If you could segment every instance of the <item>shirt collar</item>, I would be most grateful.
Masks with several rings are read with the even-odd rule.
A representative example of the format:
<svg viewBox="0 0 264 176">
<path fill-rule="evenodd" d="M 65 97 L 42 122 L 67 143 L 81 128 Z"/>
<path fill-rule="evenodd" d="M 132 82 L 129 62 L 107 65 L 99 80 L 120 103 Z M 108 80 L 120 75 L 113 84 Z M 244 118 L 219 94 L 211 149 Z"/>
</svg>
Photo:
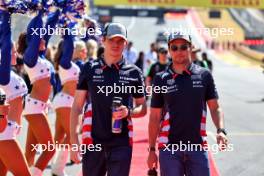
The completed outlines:
<svg viewBox="0 0 264 176">
<path fill-rule="evenodd" d="M 173 70 L 172 65 L 174 64 L 171 63 L 168 68 L 168 71 L 172 76 L 174 80 L 177 76 L 182 75 L 177 73 Z M 183 74 L 186 74 L 190 76 L 192 75 L 193 65 L 193 63 L 191 63 L 189 67 L 183 71 Z"/>
<path fill-rule="evenodd" d="M 126 63 L 125 59 L 122 57 L 120 61 L 116 63 L 111 65 L 110 68 L 114 68 L 118 70 Z M 109 67 L 105 62 L 104 58 L 99 58 L 99 62 L 101 67 L 103 70 L 108 67 Z"/>
</svg>

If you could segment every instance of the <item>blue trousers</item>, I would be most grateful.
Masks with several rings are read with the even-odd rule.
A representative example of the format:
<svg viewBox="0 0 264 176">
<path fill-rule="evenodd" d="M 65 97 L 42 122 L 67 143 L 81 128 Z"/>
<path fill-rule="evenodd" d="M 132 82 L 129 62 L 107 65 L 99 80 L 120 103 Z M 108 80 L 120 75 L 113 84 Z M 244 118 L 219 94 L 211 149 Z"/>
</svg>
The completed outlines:
<svg viewBox="0 0 264 176">
<path fill-rule="evenodd" d="M 87 151 L 83 156 L 82 164 L 83 176 L 105 176 L 106 172 L 108 176 L 129 176 L 132 154 L 132 147 L 128 146 L 123 146 L 119 147 L 114 147 L 112 148 L 102 147 L 102 151 Z"/>
<path fill-rule="evenodd" d="M 159 157 L 161 176 L 185 176 L 183 175 L 190 176 L 210 176 L 209 164 L 208 159 L 208 153 L 205 151 L 177 151 L 173 153 L 170 151 L 164 151 L 162 148 L 159 153 Z"/>
</svg>

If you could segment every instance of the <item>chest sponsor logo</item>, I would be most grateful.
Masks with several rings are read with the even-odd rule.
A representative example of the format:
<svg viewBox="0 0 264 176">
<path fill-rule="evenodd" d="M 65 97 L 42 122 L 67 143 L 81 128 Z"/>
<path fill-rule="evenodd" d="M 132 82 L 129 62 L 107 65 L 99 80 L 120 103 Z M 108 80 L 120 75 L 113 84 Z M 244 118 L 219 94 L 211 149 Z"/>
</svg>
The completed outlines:
<svg viewBox="0 0 264 176">
<path fill-rule="evenodd" d="M 202 81 L 193 81 L 193 88 L 203 88 L 204 87 L 202 83 Z"/>
<path fill-rule="evenodd" d="M 103 73 L 103 70 L 101 69 L 95 69 L 95 74 L 98 74 L 99 75 Z"/>
<path fill-rule="evenodd" d="M 167 80 L 167 82 L 168 85 L 172 85 L 176 82 L 175 81 L 174 79 L 171 79 Z"/>
<path fill-rule="evenodd" d="M 104 76 L 102 75 L 94 75 L 93 78 L 93 82 L 103 82 L 104 80 Z"/>
<path fill-rule="evenodd" d="M 137 82 L 138 80 L 138 78 L 134 78 L 129 76 L 129 72 L 124 73 L 127 75 L 121 76 L 121 73 L 119 79 L 118 81 L 121 83 L 128 84 L 131 82 Z"/>
<path fill-rule="evenodd" d="M 120 76 L 119 80 L 132 81 L 138 81 L 138 78 L 127 77 L 125 76 Z"/>
<path fill-rule="evenodd" d="M 202 79 L 201 75 L 191 75 L 191 79 L 194 80 L 201 80 Z"/>
<path fill-rule="evenodd" d="M 129 81 L 119 79 L 119 83 L 126 84 L 124 85 L 129 84 Z"/>
<path fill-rule="evenodd" d="M 119 72 L 120 76 L 128 76 L 129 78 L 129 71 L 120 70 Z"/>
<path fill-rule="evenodd" d="M 167 86 L 167 92 L 165 93 L 168 93 L 175 92 L 179 90 L 177 85 L 175 84 L 176 85 Z"/>
</svg>

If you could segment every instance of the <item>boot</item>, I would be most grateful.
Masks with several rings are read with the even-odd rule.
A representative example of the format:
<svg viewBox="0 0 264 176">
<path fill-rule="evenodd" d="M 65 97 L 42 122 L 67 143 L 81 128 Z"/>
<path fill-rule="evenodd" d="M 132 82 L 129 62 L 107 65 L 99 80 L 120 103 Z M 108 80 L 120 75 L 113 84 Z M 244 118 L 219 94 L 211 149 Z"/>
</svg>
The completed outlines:
<svg viewBox="0 0 264 176">
<path fill-rule="evenodd" d="M 51 171 L 53 176 L 67 176 L 67 174 L 65 172 L 65 168 L 68 158 L 69 153 L 67 149 L 60 149 L 62 150 L 57 150 L 57 152 L 53 161 L 54 161 L 51 166 Z"/>
<path fill-rule="evenodd" d="M 33 166 L 30 168 L 30 172 L 32 176 L 42 176 L 42 170 L 41 170 L 38 168 Z"/>
</svg>

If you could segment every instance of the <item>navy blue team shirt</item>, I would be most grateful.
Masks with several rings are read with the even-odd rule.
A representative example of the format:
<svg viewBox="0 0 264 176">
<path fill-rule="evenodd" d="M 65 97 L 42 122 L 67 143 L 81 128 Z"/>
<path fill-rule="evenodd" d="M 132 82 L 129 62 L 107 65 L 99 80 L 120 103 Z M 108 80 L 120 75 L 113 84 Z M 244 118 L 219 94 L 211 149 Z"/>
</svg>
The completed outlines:
<svg viewBox="0 0 264 176">
<path fill-rule="evenodd" d="M 207 111 L 206 102 L 209 100 L 214 99 L 218 99 L 218 94 L 216 90 L 213 78 L 209 70 L 206 69 L 192 63 L 189 68 L 182 73 L 184 74 L 178 74 L 174 72 L 172 68 L 172 64 L 163 72 L 158 73 L 154 78 L 153 86 L 167 86 L 166 93 L 162 92 L 153 92 L 151 102 L 151 107 L 156 108 L 161 108 L 165 107 L 166 110 L 169 115 L 169 125 L 170 127 L 168 131 L 168 144 L 178 144 L 181 142 L 187 144 L 189 143 L 194 144 L 202 144 L 203 142 L 201 131 L 201 123 L 206 123 L 202 121 L 202 117 L 206 118 L 206 109 Z"/>
<path fill-rule="evenodd" d="M 92 62 L 87 62 L 84 66 L 82 70 L 79 78 L 79 82 L 77 88 L 79 90 L 84 90 L 88 91 L 89 95 L 92 105 L 92 133 L 91 133 L 94 143 L 98 143 L 109 146 L 129 146 L 128 126 L 128 122 L 126 118 L 122 120 L 122 134 L 116 134 L 112 133 L 112 106 L 113 96 L 122 97 L 122 104 L 130 108 L 133 106 L 133 98 L 141 98 L 145 96 L 143 75 L 140 69 L 134 65 L 127 64 L 125 59 L 121 59 L 121 61 L 111 66 L 107 66 L 103 58 L 99 58 Z M 108 96 L 99 89 L 98 86 L 114 86 L 114 84 L 117 86 L 134 86 L 136 91 L 131 91 L 123 92 L 118 93 L 118 91 L 109 93 Z"/>
</svg>

